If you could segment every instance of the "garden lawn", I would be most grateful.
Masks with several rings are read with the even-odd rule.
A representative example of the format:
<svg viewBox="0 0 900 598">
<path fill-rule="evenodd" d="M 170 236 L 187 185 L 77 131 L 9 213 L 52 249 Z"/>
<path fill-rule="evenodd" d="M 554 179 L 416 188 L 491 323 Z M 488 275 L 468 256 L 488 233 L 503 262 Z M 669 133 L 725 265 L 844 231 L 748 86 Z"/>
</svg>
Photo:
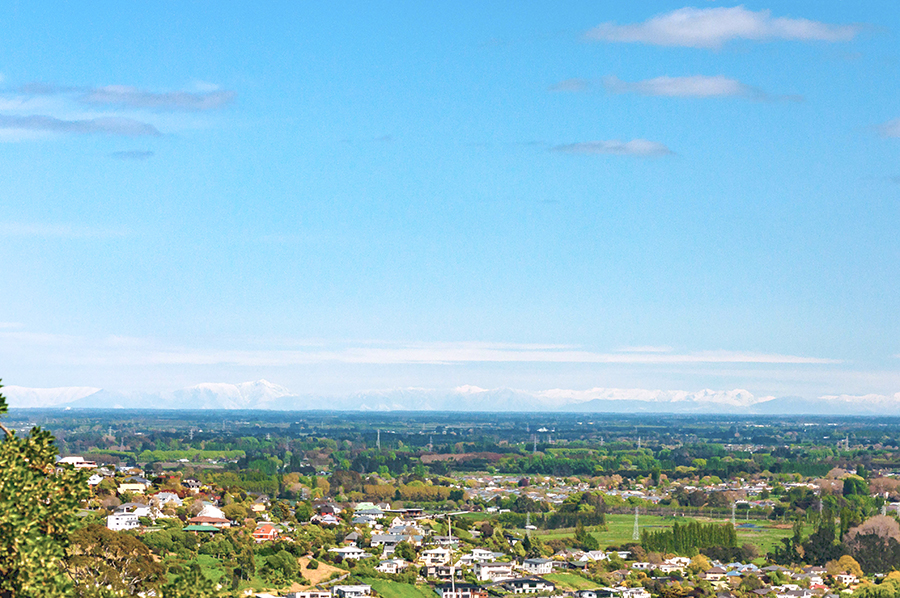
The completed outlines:
<svg viewBox="0 0 900 598">
<path fill-rule="evenodd" d="M 361 581 L 366 584 L 370 585 L 381 598 L 437 598 L 436 594 L 428 585 L 416 585 L 406 584 L 390 580 L 374 578 L 362 578 Z"/>
<path fill-rule="evenodd" d="M 591 589 L 597 588 L 601 585 L 574 573 L 553 573 L 541 576 L 545 579 L 554 582 L 559 588 L 576 590 Z"/>
</svg>

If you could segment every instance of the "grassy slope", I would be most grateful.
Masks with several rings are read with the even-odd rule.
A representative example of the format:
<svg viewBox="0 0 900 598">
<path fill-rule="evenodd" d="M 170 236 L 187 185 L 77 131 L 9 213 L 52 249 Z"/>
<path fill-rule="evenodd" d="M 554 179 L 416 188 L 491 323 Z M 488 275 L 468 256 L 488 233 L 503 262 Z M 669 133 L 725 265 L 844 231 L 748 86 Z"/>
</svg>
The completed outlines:
<svg viewBox="0 0 900 598">
<path fill-rule="evenodd" d="M 382 598 L 437 598 L 435 593 L 429 586 L 419 586 L 402 583 L 390 580 L 371 578 L 362 578 L 363 583 L 370 584 L 376 593 Z"/>
<path fill-rule="evenodd" d="M 595 582 L 584 578 L 579 575 L 571 573 L 554 573 L 541 576 L 554 583 L 558 586 L 564 589 L 580 590 L 583 589 L 592 589 L 600 586 Z"/>
</svg>

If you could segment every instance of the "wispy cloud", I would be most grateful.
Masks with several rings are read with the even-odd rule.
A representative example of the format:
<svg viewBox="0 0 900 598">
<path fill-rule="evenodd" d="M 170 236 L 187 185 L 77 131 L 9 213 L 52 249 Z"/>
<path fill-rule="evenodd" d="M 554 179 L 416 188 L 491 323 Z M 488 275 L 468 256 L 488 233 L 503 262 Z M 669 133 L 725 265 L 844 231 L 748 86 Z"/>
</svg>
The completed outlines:
<svg viewBox="0 0 900 598">
<path fill-rule="evenodd" d="M 893 119 L 877 126 L 876 129 L 881 136 L 889 138 L 895 138 L 900 137 L 900 119 Z"/>
<path fill-rule="evenodd" d="M 153 92 L 132 87 L 114 85 L 91 89 L 78 98 L 85 103 L 95 105 L 109 105 L 143 109 L 164 110 L 201 111 L 218 109 L 230 104 L 236 96 L 235 92 L 222 90 L 196 93 L 183 91 L 169 92 Z"/>
<path fill-rule="evenodd" d="M 768 96 L 764 92 L 733 79 L 722 76 L 713 76 L 693 75 L 695 76 L 677 77 L 663 76 L 640 81 L 630 82 L 621 80 L 614 76 L 604 78 L 602 83 L 605 89 L 612 93 L 632 93 L 649 96 L 711 98 L 712 97 L 752 97 L 761 99 Z"/>
<path fill-rule="evenodd" d="M 617 349 L 617 352 L 624 353 L 668 353 L 673 351 L 673 348 L 668 346 L 627 346 Z"/>
<path fill-rule="evenodd" d="M 154 151 L 146 150 L 126 150 L 124 151 L 118 151 L 110 153 L 110 157 L 121 160 L 130 161 L 143 161 L 148 159 L 155 155 Z"/>
<path fill-rule="evenodd" d="M 127 236 L 127 231 L 120 229 L 110 229 L 68 224 L 24 223 L 6 222 L 0 224 L 0 235 L 11 237 L 28 237 L 74 239 L 102 239 L 121 238 Z"/>
<path fill-rule="evenodd" d="M 119 366 L 201 365 L 262 366 L 287 366 L 317 364 L 431 365 L 475 363 L 521 363 L 667 365 L 739 364 L 816 365 L 841 363 L 833 359 L 772 353 L 729 351 L 707 351 L 680 353 L 659 350 L 605 353 L 561 345 L 463 342 L 429 343 L 386 343 L 377 341 L 325 346 L 308 343 L 296 343 L 294 348 L 268 349 L 195 348 L 163 345 L 151 339 L 130 339 L 126 344 L 116 337 L 93 339 L 19 331 L 0 331 L 0 356 L 3 346 L 31 347 L 47 360 L 68 365 Z"/>
<path fill-rule="evenodd" d="M 836 42 L 852 40 L 863 28 L 857 24 L 834 25 L 802 18 L 773 17 L 770 10 L 751 11 L 741 6 L 731 7 L 698 8 L 688 7 L 657 15 L 644 22 L 620 25 L 614 22 L 603 23 L 586 33 L 585 38 L 598 41 L 639 43 L 664 46 L 675 46 L 718 49 L 727 42 L 738 39 L 761 41 L 777 39 L 787 40 Z"/>
<path fill-rule="evenodd" d="M 23 327 L 23 324 L 14 322 L 0 322 L 0 330 L 18 329 Z"/>
<path fill-rule="evenodd" d="M 161 136 L 160 131 L 153 125 L 130 118 L 120 117 L 101 117 L 88 119 L 66 120 L 46 115 L 29 115 L 25 116 L 0 114 L 0 129 L 38 132 L 84 134 L 102 134 L 126 136 Z"/>
<path fill-rule="evenodd" d="M 667 146 L 659 142 L 642 139 L 637 139 L 625 142 L 617 140 L 611 140 L 582 142 L 553 146 L 550 151 L 562 153 L 586 155 L 621 155 L 643 157 L 656 157 L 674 154 Z"/>
</svg>

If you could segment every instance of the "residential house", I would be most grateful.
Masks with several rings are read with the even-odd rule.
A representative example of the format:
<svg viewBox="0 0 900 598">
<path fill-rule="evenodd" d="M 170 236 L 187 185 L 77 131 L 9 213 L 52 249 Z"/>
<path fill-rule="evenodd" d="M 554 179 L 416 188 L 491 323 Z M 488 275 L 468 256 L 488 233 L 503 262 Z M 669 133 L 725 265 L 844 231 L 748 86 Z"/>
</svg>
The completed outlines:
<svg viewBox="0 0 900 598">
<path fill-rule="evenodd" d="M 265 512 L 269 504 L 269 498 L 265 495 L 260 495 L 251 505 L 251 510 L 255 513 L 260 513 Z"/>
<path fill-rule="evenodd" d="M 59 459 L 57 463 L 71 465 L 76 469 L 96 469 L 98 464 L 94 461 L 87 461 L 80 456 L 67 456 Z"/>
<path fill-rule="evenodd" d="M 152 484 L 149 480 L 139 476 L 130 476 L 119 483 L 118 488 L 119 495 L 126 492 L 134 494 L 144 494 L 146 491 Z"/>
<path fill-rule="evenodd" d="M 424 577 L 431 579 L 436 579 L 442 581 L 451 581 L 454 576 L 454 569 L 449 566 L 437 565 L 426 565 L 419 571 L 423 573 Z"/>
<path fill-rule="evenodd" d="M 187 479 L 183 479 L 181 483 L 183 487 L 187 488 L 191 494 L 199 494 L 202 484 L 198 480 L 189 478 Z"/>
<path fill-rule="evenodd" d="M 423 551 L 419 558 L 422 563 L 426 565 L 443 565 L 449 563 L 451 555 L 451 551 L 446 548 L 435 548 Z"/>
<path fill-rule="evenodd" d="M 541 575 L 550 574 L 552 571 L 552 567 L 553 561 L 545 558 L 531 558 L 524 561 L 521 568 L 530 575 Z"/>
<path fill-rule="evenodd" d="M 335 598 L 358 598 L 370 596 L 372 589 L 370 585 L 337 585 L 332 587 L 332 596 Z"/>
<path fill-rule="evenodd" d="M 260 523 L 253 532 L 252 536 L 257 543 L 268 541 L 274 541 L 278 535 L 278 528 L 274 525 L 270 523 Z"/>
<path fill-rule="evenodd" d="M 720 567 L 713 567 L 708 570 L 700 573 L 700 578 L 707 581 L 712 582 L 716 582 L 721 580 L 726 577 L 727 572 L 724 568 Z"/>
<path fill-rule="evenodd" d="M 480 587 L 475 585 L 462 583 L 463 584 L 447 584 L 435 586 L 435 590 L 441 598 L 488 598 L 488 592 Z"/>
<path fill-rule="evenodd" d="M 474 569 L 475 574 L 478 580 L 483 581 L 490 581 L 494 582 L 516 578 L 516 576 L 513 572 L 514 564 L 509 562 L 498 562 L 494 562 L 480 563 L 476 563 Z"/>
<path fill-rule="evenodd" d="M 165 491 L 157 493 L 153 497 L 153 501 L 161 508 L 168 506 L 177 507 L 183 506 L 183 502 L 176 493 Z"/>
<path fill-rule="evenodd" d="M 102 482 L 104 478 L 100 475 L 96 474 L 93 474 L 89 477 L 87 482 L 89 486 L 93 487 L 98 485 Z"/>
<path fill-rule="evenodd" d="M 309 590 L 311 591 L 293 592 L 289 592 L 285 594 L 285 598 L 331 598 L 331 593 L 327 591 L 315 590 Z"/>
<path fill-rule="evenodd" d="M 129 513 L 133 514 L 137 517 L 152 517 L 152 509 L 150 505 L 139 503 L 130 502 L 119 505 L 115 510 L 116 513 Z"/>
<path fill-rule="evenodd" d="M 847 573 L 842 573 L 834 576 L 835 581 L 840 584 L 848 586 L 858 583 L 859 581 L 858 577 L 855 575 Z"/>
<path fill-rule="evenodd" d="M 511 593 L 516 594 L 525 594 L 551 592 L 555 590 L 555 584 L 539 577 L 525 577 L 523 578 L 512 579 L 502 583 L 502 587 Z"/>
<path fill-rule="evenodd" d="M 116 531 L 139 528 L 138 516 L 136 514 L 128 512 L 117 512 L 107 516 L 107 527 L 111 530 Z"/>
<path fill-rule="evenodd" d="M 496 560 L 505 556 L 504 553 L 490 551 L 482 548 L 474 548 L 471 552 L 460 557 L 457 563 L 458 566 L 470 566 L 480 562 L 491 562 Z"/>
<path fill-rule="evenodd" d="M 381 561 L 375 569 L 381 573 L 392 574 L 396 574 L 400 573 L 412 565 L 408 562 L 402 559 L 389 559 Z"/>
<path fill-rule="evenodd" d="M 334 553 L 340 556 L 344 559 L 357 560 L 367 558 L 371 556 L 362 549 L 355 546 L 343 546 L 329 549 L 329 552 Z"/>
</svg>

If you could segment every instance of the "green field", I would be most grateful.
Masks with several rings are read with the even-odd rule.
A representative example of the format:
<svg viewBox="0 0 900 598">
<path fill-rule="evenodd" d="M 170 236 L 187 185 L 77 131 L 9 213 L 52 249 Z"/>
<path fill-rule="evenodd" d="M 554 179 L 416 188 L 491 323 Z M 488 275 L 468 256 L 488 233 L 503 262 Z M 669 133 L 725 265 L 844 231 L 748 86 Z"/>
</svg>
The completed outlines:
<svg viewBox="0 0 900 598">
<path fill-rule="evenodd" d="M 792 532 L 790 528 L 776 528 L 772 522 L 754 520 L 752 523 L 759 527 L 751 529 L 738 528 L 738 539 L 740 543 L 750 543 L 756 545 L 759 549 L 761 554 L 771 551 L 776 546 L 780 545 L 779 539 L 790 536 Z M 608 514 L 607 519 L 607 530 L 591 532 L 597 538 L 601 548 L 621 545 L 632 541 L 634 516 L 630 514 Z M 725 523 L 729 520 L 717 519 L 642 515 L 639 519 L 640 529 L 651 531 L 670 527 L 676 522 L 685 523 L 693 519 L 706 523 L 714 522 Z M 548 540 L 574 536 L 574 529 L 540 531 L 536 532 L 542 540 Z"/>
<path fill-rule="evenodd" d="M 554 583 L 559 587 L 563 589 L 579 590 L 586 589 L 592 589 L 598 587 L 597 583 L 572 573 L 553 573 L 541 576 Z"/>
<path fill-rule="evenodd" d="M 389 580 L 374 578 L 361 578 L 362 583 L 370 585 L 381 598 L 436 598 L 436 594 L 429 586 L 423 585 L 411 585 Z"/>
</svg>

